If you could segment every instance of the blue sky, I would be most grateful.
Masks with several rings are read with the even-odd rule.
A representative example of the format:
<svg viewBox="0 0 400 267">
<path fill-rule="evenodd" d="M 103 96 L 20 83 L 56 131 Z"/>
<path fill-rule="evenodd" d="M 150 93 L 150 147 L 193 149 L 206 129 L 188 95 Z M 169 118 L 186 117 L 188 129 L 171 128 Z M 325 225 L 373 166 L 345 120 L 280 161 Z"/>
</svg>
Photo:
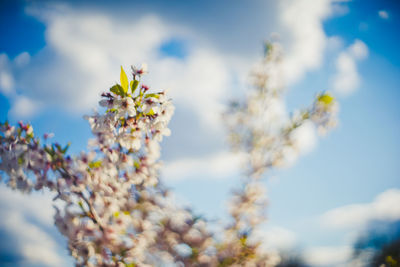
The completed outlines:
<svg viewBox="0 0 400 267">
<path fill-rule="evenodd" d="M 224 204 L 231 188 L 238 184 L 240 173 L 229 165 L 230 156 L 218 113 L 230 98 L 241 96 L 248 88 L 247 75 L 262 54 L 262 42 L 278 33 L 289 63 L 287 106 L 290 110 L 308 105 L 318 91 L 329 90 L 336 94 L 340 104 L 339 125 L 334 131 L 319 140 L 311 152 L 301 157 L 292 167 L 275 171 L 267 177 L 269 223 L 265 229 L 273 245 L 280 248 L 301 250 L 314 266 L 334 266 L 343 264 L 358 233 L 370 220 L 400 220 L 400 210 L 380 209 L 389 206 L 400 198 L 400 141 L 398 137 L 400 133 L 400 57 L 398 51 L 400 19 L 400 5 L 394 1 L 352 1 L 346 2 L 286 0 L 279 4 L 274 1 L 217 1 L 176 1 L 129 2 L 117 1 L 110 5 L 108 1 L 69 2 L 1 1 L 0 9 L 0 119 L 15 122 L 21 119 L 32 122 L 36 133 L 55 132 L 55 140 L 63 143 L 72 142 L 72 154 L 84 149 L 91 132 L 82 116 L 96 106 L 99 94 L 115 82 L 120 66 L 149 62 L 150 74 L 145 81 L 154 88 L 169 89 L 176 105 L 176 112 L 171 123 L 172 136 L 163 142 L 164 178 L 167 185 L 174 189 L 179 199 L 192 205 L 195 210 L 211 218 L 225 218 Z M 43 265 L 19 249 L 24 236 L 20 234 L 15 244 L 16 258 L 25 259 L 24 266 Z M 11 204 L 12 194 L 2 198 L 1 215 L 8 214 L 12 207 L 23 214 L 24 209 Z M 11 240 L 14 233 L 5 222 L 0 230 Z M 49 229 L 22 215 L 23 219 L 39 229 Z M 48 230 L 48 236 L 61 242 L 54 230 Z M 63 262 L 66 256 L 61 247 L 56 251 Z M 340 69 L 340 59 L 347 63 Z M 47 202 L 39 197 L 35 203 Z M 326 220 L 335 214 L 339 218 Z"/>
</svg>

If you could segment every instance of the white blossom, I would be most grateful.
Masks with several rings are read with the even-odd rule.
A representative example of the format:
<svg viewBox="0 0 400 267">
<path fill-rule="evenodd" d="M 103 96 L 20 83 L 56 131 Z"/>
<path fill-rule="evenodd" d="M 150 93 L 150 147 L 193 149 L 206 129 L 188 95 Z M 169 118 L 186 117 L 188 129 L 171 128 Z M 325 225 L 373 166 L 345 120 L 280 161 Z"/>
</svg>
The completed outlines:
<svg viewBox="0 0 400 267">
<path fill-rule="evenodd" d="M 318 129 L 326 130 L 335 125 L 336 121 L 333 115 L 337 110 L 337 105 L 329 94 L 321 94 L 310 109 L 290 117 L 286 115 L 281 95 L 282 88 L 279 84 L 279 50 L 272 46 L 263 63 L 256 69 L 254 82 L 256 90 L 226 114 L 233 147 L 246 153 L 250 167 L 245 176 L 243 187 L 234 192 L 230 206 L 231 222 L 224 231 L 224 238 L 220 243 L 209 230 L 206 221 L 174 202 L 169 191 L 165 189 L 159 179 L 160 161 L 160 141 L 171 134 L 168 124 L 174 112 L 174 107 L 165 92 L 149 93 L 147 86 L 139 85 L 141 76 L 147 72 L 145 64 L 140 68 L 132 67 L 133 82 L 128 86 L 126 73 L 121 69 L 121 85 L 116 85 L 102 95 L 103 99 L 98 103 L 106 110 L 86 117 L 95 138 L 89 141 L 89 151 L 73 157 L 68 154 L 68 145 L 48 144 L 40 145 L 39 139 L 35 138 L 32 126 L 21 122 L 17 128 L 6 123 L 0 125 L 0 176 L 11 188 L 25 192 L 47 188 L 56 194 L 54 201 L 56 212 L 54 216 L 55 225 L 68 241 L 68 248 L 77 266 L 215 266 L 227 264 L 234 266 L 272 266 L 277 263 L 277 257 L 259 250 L 257 242 L 252 242 L 253 232 L 265 219 L 264 215 L 266 202 L 265 191 L 260 179 L 265 171 L 288 160 L 289 151 L 296 153 L 297 146 L 293 134 L 306 121 L 315 124 Z"/>
</svg>

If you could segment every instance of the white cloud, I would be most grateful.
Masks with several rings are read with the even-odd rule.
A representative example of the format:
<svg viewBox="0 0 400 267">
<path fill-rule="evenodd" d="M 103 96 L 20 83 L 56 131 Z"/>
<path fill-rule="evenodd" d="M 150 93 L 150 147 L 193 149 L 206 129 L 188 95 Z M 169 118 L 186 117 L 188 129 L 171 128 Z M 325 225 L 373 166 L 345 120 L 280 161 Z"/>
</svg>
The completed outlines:
<svg viewBox="0 0 400 267">
<path fill-rule="evenodd" d="M 16 70 L 20 70 L 27 65 L 30 61 L 30 56 L 28 52 L 23 52 L 18 55 L 11 61 L 7 55 L 8 54 L 0 54 L 0 93 L 1 93 L 10 98 L 14 98 L 16 91 L 16 82 L 14 76 Z"/>
<path fill-rule="evenodd" d="M 23 93 L 41 100 L 42 103 L 48 106 L 55 104 L 72 111 L 81 113 L 87 111 L 96 106 L 100 93 L 106 90 L 116 81 L 119 73 L 119 65 L 126 67 L 134 63 L 139 63 L 153 59 L 157 48 L 168 35 L 170 31 L 155 17 L 149 16 L 136 22 L 124 23 L 105 15 L 81 12 L 67 8 L 52 10 L 42 10 L 39 15 L 46 25 L 46 36 L 47 44 L 45 48 L 31 60 L 30 68 L 21 74 L 20 88 Z"/>
<path fill-rule="evenodd" d="M 333 1 L 332 8 L 332 13 L 336 15 L 341 16 L 348 14 L 350 11 L 349 7 L 346 5 L 344 5 L 340 2 L 346 2 L 344 1 L 339 1 L 337 2 Z"/>
<path fill-rule="evenodd" d="M 327 50 L 328 48 L 329 52 L 333 52 L 338 50 L 342 48 L 343 46 L 343 42 L 344 42 L 342 38 L 338 36 L 330 36 L 327 41 Z"/>
<path fill-rule="evenodd" d="M 317 135 L 317 131 L 315 125 L 310 121 L 305 121 L 302 125 L 293 131 L 290 135 L 290 139 L 293 145 L 288 147 L 284 148 L 283 152 L 285 161 L 281 167 L 292 167 L 295 162 L 297 161 L 300 156 L 305 155 L 311 152 L 316 146 L 318 140 Z"/>
<path fill-rule="evenodd" d="M 14 78 L 11 73 L 10 66 L 11 64 L 7 55 L 5 54 L 0 54 L 0 92 L 3 94 L 8 96 L 14 93 L 14 87 L 15 81 L 14 83 Z"/>
<path fill-rule="evenodd" d="M 361 40 L 356 40 L 353 44 L 344 51 L 340 53 L 337 59 L 336 64 L 336 70 L 337 72 L 333 79 L 333 89 L 338 93 L 342 95 L 348 95 L 352 93 L 359 87 L 361 80 L 360 76 L 357 69 L 357 61 L 360 61 L 364 59 L 368 56 L 368 49 L 366 45 Z"/>
<path fill-rule="evenodd" d="M 351 256 L 353 251 L 352 247 L 348 246 L 342 246 L 338 247 L 315 247 L 307 249 L 304 253 L 304 258 L 307 263 L 313 266 L 345 266 L 345 263 L 349 260 Z"/>
<path fill-rule="evenodd" d="M 254 235 L 262 239 L 262 250 L 269 251 L 269 250 L 276 251 L 288 251 L 294 248 L 296 244 L 297 240 L 296 234 L 292 231 L 286 228 L 278 226 L 269 226 L 265 229 L 261 229 L 255 232 Z"/>
<path fill-rule="evenodd" d="M 28 98 L 24 96 L 17 96 L 13 99 L 15 100 L 9 112 L 10 117 L 17 119 L 25 119 L 33 117 L 37 113 L 40 108 L 39 104 L 35 101 Z"/>
<path fill-rule="evenodd" d="M 3 94 L 8 95 L 12 93 L 14 88 L 14 80 L 12 75 L 8 72 L 4 71 L 0 71 L 0 89 Z"/>
<path fill-rule="evenodd" d="M 330 227 L 341 228 L 357 228 L 365 226 L 369 222 L 375 220 L 379 220 L 392 221 L 400 219 L 400 189 L 390 189 L 378 195 L 371 203 L 359 204 L 354 204 L 341 207 L 326 212 L 321 218 L 323 224 Z"/>
<path fill-rule="evenodd" d="M 27 52 L 22 52 L 22 53 L 15 57 L 14 62 L 17 67 L 23 67 L 27 65 L 30 61 L 31 57 L 29 53 Z"/>
<path fill-rule="evenodd" d="M 368 48 L 362 41 L 358 40 L 357 40 L 349 47 L 348 51 L 349 51 L 351 56 L 358 60 L 362 60 L 367 58 L 369 53 Z"/>
<path fill-rule="evenodd" d="M 165 164 L 162 170 L 163 177 L 167 180 L 177 180 L 184 179 L 188 177 L 192 177 L 205 178 L 209 177 L 218 178 L 226 178 L 233 175 L 238 173 L 238 171 L 242 165 L 243 159 L 239 154 L 235 154 L 231 153 L 223 152 L 219 153 L 202 157 L 185 158 L 173 161 Z"/>
<path fill-rule="evenodd" d="M 0 216 L 2 219 L 0 222 L 0 227 L 13 237 L 14 241 L 17 242 L 18 246 L 16 253 L 19 253 L 24 259 L 24 265 L 29 266 L 29 265 L 38 264 L 42 266 L 67 266 L 71 263 L 66 262 L 66 251 L 62 249 L 67 244 L 59 244 L 47 230 L 52 229 L 54 235 L 55 230 L 53 219 L 54 208 L 52 206 L 51 195 L 48 193 L 41 194 L 37 193 L 27 195 L 14 191 L 4 186 L 0 186 Z"/>
<path fill-rule="evenodd" d="M 214 131 L 221 128 L 219 123 L 221 108 L 221 102 L 225 100 L 231 82 L 230 75 L 234 68 L 223 54 L 213 50 L 211 46 L 204 45 L 200 47 L 195 45 L 189 46 L 187 58 L 181 59 L 161 57 L 159 49 L 163 43 L 177 36 L 183 40 L 202 39 L 183 27 L 174 26 L 154 15 L 146 15 L 126 21 L 119 20 L 115 15 L 96 12 L 80 11 L 66 6 L 55 6 L 39 9 L 28 9 L 30 13 L 42 20 L 46 26 L 46 47 L 32 58 L 26 53 L 19 55 L 14 61 L 14 65 L 27 67 L 22 70 L 13 70 L 20 77 L 14 86 L 13 75 L 9 72 L 5 72 L 0 75 L 2 91 L 10 91 L 16 86 L 20 95 L 12 101 L 12 115 L 25 117 L 32 112 L 43 108 L 55 106 L 78 113 L 87 112 L 97 105 L 100 93 L 106 90 L 118 79 L 120 64 L 127 69 L 130 64 L 149 63 L 150 75 L 150 85 L 156 90 L 169 89 L 175 104 L 184 106 L 193 112 L 204 126 Z"/>
<path fill-rule="evenodd" d="M 221 51 L 214 50 L 206 40 L 207 36 L 200 36 L 183 24 L 179 27 L 166 21 L 155 15 L 146 15 L 128 20 L 122 20 L 115 14 L 98 11 L 85 11 L 63 5 L 46 5 L 39 8 L 28 8 L 29 13 L 44 21 L 46 28 L 46 47 L 31 59 L 26 55 L 14 60 L 23 66 L 30 62 L 28 70 L 22 72 L 18 84 L 22 93 L 27 95 L 32 101 L 37 100 L 43 105 L 57 105 L 78 112 L 87 111 L 96 105 L 99 94 L 111 86 L 118 74 L 119 65 L 128 66 L 133 63 L 149 62 L 152 84 L 169 87 L 176 101 L 180 101 L 192 106 L 203 122 L 216 126 L 215 113 L 219 111 L 220 104 L 233 82 L 232 77 L 243 77 L 243 66 L 249 67 L 250 63 L 246 57 L 232 57 Z M 327 39 L 323 30 L 322 21 L 334 12 L 334 6 L 330 0 L 319 1 L 299 0 L 286 0 L 281 3 L 277 11 L 281 27 L 288 31 L 287 49 L 284 67 L 289 83 L 299 80 L 305 72 L 320 67 Z M 160 59 L 158 50 L 161 44 L 169 39 L 177 36 L 188 39 L 195 38 L 202 47 L 190 47 L 187 60 Z M 240 63 L 240 66 L 233 66 L 232 62 Z"/>
<path fill-rule="evenodd" d="M 310 121 L 305 121 L 302 125 L 292 132 L 290 137 L 294 147 L 297 149 L 300 154 L 306 154 L 313 150 L 315 148 L 317 140 L 317 134 L 315 125 Z"/>
<path fill-rule="evenodd" d="M 221 103 L 224 99 L 228 88 L 230 79 L 229 75 L 230 69 L 223 57 L 211 49 L 195 48 L 184 61 L 172 58 L 160 59 L 154 65 L 153 71 L 155 78 L 151 80 L 155 88 L 168 88 L 169 92 L 177 105 L 181 105 L 193 111 L 204 125 L 209 129 L 213 131 L 221 128 L 220 117 L 223 108 Z"/>
<path fill-rule="evenodd" d="M 25 215 L 33 216 L 40 221 L 43 225 L 53 225 L 53 215 L 54 211 L 52 206 L 52 202 L 51 200 L 52 196 L 48 193 L 39 192 L 28 195 L 27 194 L 23 194 L 17 191 L 13 191 L 9 188 L 3 185 L 0 185 L 0 202 L 2 207 L 6 206 L 12 210 L 17 209 L 24 209 L 28 200 L 30 204 L 26 209 Z"/>
<path fill-rule="evenodd" d="M 63 261 L 56 251 L 57 245 L 53 238 L 42 229 L 26 220 L 23 215 L 23 211 L 19 210 L 19 211 L 12 210 L 7 213 L 3 220 L 2 225 L 13 238 L 17 239 L 20 245 L 18 249 L 29 264 L 42 264 L 48 266 L 59 266 Z"/>
<path fill-rule="evenodd" d="M 284 28 L 289 32 L 290 39 L 286 43 L 288 48 L 285 54 L 284 71 L 289 83 L 297 82 L 307 71 L 315 69 L 321 65 L 327 40 L 322 23 L 332 12 L 331 0 L 314 1 L 310 0 L 287 0 L 280 2 L 280 18 Z"/>
<path fill-rule="evenodd" d="M 339 55 L 336 63 L 337 73 L 334 79 L 334 85 L 333 83 L 334 90 L 341 94 L 350 94 L 355 91 L 358 86 L 359 86 L 360 80 L 356 67 L 356 64 L 354 60 L 348 53 L 343 53 Z"/>
<path fill-rule="evenodd" d="M 383 10 L 382 10 L 378 11 L 378 13 L 379 17 L 385 20 L 389 19 L 389 15 L 387 11 Z"/>
</svg>

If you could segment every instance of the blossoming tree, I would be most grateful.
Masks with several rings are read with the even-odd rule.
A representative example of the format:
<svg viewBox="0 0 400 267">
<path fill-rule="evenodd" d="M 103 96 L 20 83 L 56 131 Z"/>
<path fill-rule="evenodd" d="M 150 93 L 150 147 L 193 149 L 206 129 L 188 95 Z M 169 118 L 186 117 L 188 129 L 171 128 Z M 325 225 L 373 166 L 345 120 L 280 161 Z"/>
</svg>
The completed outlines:
<svg viewBox="0 0 400 267">
<path fill-rule="evenodd" d="M 253 73 L 254 88 L 242 101 L 233 103 L 225 114 L 232 148 L 247 155 L 243 175 L 243 186 L 233 194 L 230 209 L 231 219 L 220 239 L 207 226 L 207 221 L 194 215 L 190 210 L 179 207 L 173 201 L 168 190 L 162 186 L 159 179 L 160 161 L 160 142 L 164 136 L 171 135 L 167 127 L 174 110 L 171 100 L 162 92 L 150 92 L 149 88 L 140 82 L 141 76 L 145 74 L 145 68 L 132 68 L 131 82 L 121 67 L 120 82 L 102 94 L 102 100 L 98 103 L 104 108 L 104 112 L 86 116 L 95 138 L 89 142 L 89 150 L 73 157 L 67 154 L 68 145 L 48 144 L 35 137 L 32 126 L 21 122 L 17 127 L 6 123 L 0 124 L 0 174 L 3 181 L 13 189 L 28 193 L 46 188 L 54 193 L 55 224 L 68 241 L 68 249 L 75 260 L 77 266 L 200 266 L 274 266 L 278 261 L 275 256 L 261 249 L 255 231 L 260 224 L 264 222 L 265 196 L 261 180 L 265 172 L 274 167 L 284 164 L 289 156 L 297 153 L 296 143 L 292 136 L 306 123 L 311 123 L 324 131 L 334 126 L 337 104 L 328 93 L 319 94 L 309 109 L 297 112 L 292 116 L 274 118 L 270 116 L 274 105 L 283 101 L 283 87 L 277 85 L 281 60 L 281 53 L 278 44 L 268 44 L 264 60 Z"/>
</svg>

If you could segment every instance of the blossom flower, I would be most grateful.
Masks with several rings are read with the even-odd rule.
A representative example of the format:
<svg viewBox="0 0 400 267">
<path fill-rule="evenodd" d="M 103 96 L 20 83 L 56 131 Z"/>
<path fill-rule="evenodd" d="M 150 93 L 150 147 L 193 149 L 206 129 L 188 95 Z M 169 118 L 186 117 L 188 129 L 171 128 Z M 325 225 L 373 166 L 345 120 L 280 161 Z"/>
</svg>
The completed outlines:
<svg viewBox="0 0 400 267">
<path fill-rule="evenodd" d="M 245 152 L 248 165 L 244 178 L 243 186 L 234 192 L 230 204 L 231 220 L 223 232 L 224 239 L 219 240 L 216 233 L 210 231 L 207 221 L 174 202 L 169 191 L 164 187 L 159 178 L 160 162 L 160 141 L 171 134 L 168 124 L 174 112 L 174 107 L 165 92 L 151 93 L 148 86 L 139 86 L 141 76 L 147 73 L 145 64 L 140 68 L 132 67 L 133 80 L 129 83 L 127 76 L 121 67 L 120 84 L 115 85 L 102 95 L 99 105 L 105 108 L 104 112 L 85 116 L 94 136 L 89 142 L 89 150 L 73 157 L 68 154 L 68 145 L 40 143 L 31 125 L 20 122 L 17 127 L 0 122 L 0 177 L 9 187 L 24 192 L 46 188 L 55 194 L 54 202 L 55 210 L 54 221 L 57 228 L 68 242 L 68 250 L 78 266 L 160 266 L 164 265 L 189 266 L 274 266 L 279 260 L 276 255 L 261 250 L 255 234 L 257 228 L 265 219 L 266 198 L 261 179 L 264 172 L 287 160 L 287 151 L 296 149 L 292 134 L 307 121 L 326 131 L 337 123 L 334 115 L 337 111 L 337 104 L 328 93 L 321 94 L 309 109 L 287 116 L 282 105 L 281 93 L 283 89 L 278 83 L 280 54 L 278 48 L 272 44 L 263 62 L 254 73 L 254 91 L 241 103 L 234 103 L 225 115 L 233 149 Z"/>
<path fill-rule="evenodd" d="M 132 73 L 135 80 L 137 76 L 138 77 L 140 78 L 143 75 L 148 73 L 147 64 L 145 63 L 144 62 L 140 68 L 138 68 L 133 66 L 131 67 L 132 71 Z"/>
</svg>

